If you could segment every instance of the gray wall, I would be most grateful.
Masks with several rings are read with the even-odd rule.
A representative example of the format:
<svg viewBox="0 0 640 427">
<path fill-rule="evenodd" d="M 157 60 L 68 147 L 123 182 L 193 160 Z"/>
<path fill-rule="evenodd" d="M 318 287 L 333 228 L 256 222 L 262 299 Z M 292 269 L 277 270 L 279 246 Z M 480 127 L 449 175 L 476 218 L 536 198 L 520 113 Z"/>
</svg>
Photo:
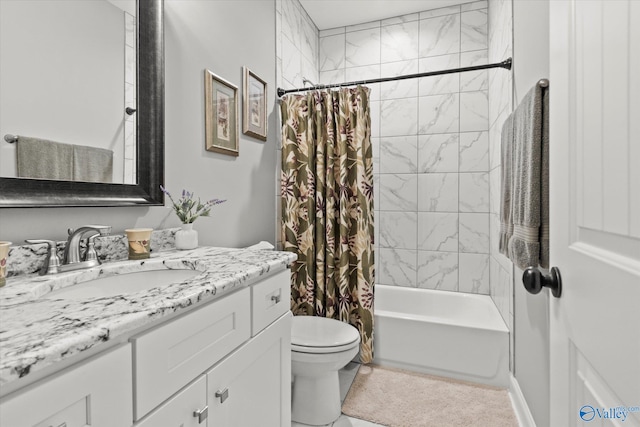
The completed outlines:
<svg viewBox="0 0 640 427">
<path fill-rule="evenodd" d="M 202 245 L 227 246 L 243 246 L 261 240 L 274 242 L 275 206 L 275 184 L 277 115 L 275 109 L 275 2 L 261 0 L 229 1 L 207 1 L 165 0 L 166 84 L 166 187 L 177 195 L 185 187 L 205 199 L 216 197 L 229 200 L 213 210 L 211 218 L 201 218 L 195 224 Z M 232 157 L 204 151 L 204 68 L 209 69 L 239 87 L 238 98 L 240 102 L 242 93 L 241 68 L 244 64 L 268 83 L 268 140 L 264 142 L 240 134 L 240 156 Z M 112 225 L 115 234 L 135 225 L 162 228 L 179 226 L 179 221 L 168 207 L 130 207 L 126 208 L 70 208 L 2 209 L 0 213 L 0 238 L 18 243 L 27 238 L 65 239 L 67 227 L 76 227 L 85 223 L 103 223 Z"/>
<path fill-rule="evenodd" d="M 550 389 L 550 380 L 549 353 L 550 349 L 548 300 L 550 296 L 546 289 L 537 295 L 528 294 L 521 283 L 522 271 L 515 266 L 513 275 L 515 318 L 515 375 L 537 426 L 549 425 L 550 402 L 548 398 Z M 514 105 L 518 105 L 527 92 L 536 84 L 539 79 L 549 77 L 549 3 L 535 0 L 519 0 L 513 2 L 514 54 Z M 551 97 L 554 83 L 550 83 Z"/>
</svg>

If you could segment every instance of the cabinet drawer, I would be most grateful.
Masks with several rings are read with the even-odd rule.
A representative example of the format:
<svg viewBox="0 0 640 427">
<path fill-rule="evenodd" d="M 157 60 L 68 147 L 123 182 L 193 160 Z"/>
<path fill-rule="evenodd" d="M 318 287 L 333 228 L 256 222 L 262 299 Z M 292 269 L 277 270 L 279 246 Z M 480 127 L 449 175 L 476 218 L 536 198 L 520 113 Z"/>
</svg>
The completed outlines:
<svg viewBox="0 0 640 427">
<path fill-rule="evenodd" d="M 198 417 L 193 415 L 195 411 L 204 409 L 207 404 L 207 396 L 206 377 L 202 376 L 201 378 L 180 392 L 151 413 L 140 422 L 135 425 L 135 427 L 201 427 Z M 203 420 L 204 426 L 207 422 Z"/>
<path fill-rule="evenodd" d="M 291 273 L 288 269 L 273 276 L 267 278 L 259 282 L 251 287 L 252 297 L 252 336 L 254 336 L 290 309 L 290 284 Z"/>
<path fill-rule="evenodd" d="M 94 427 L 131 426 L 133 417 L 132 400 L 131 346 L 127 344 L 114 350 L 98 355 L 53 375 L 0 402 L 0 426 L 56 426 L 65 425 L 69 427 L 94 426 Z"/>
<path fill-rule="evenodd" d="M 205 371 L 245 341 L 250 338 L 250 289 L 244 288 L 157 328 L 133 339 L 134 351 L 135 404 L 134 409 L 135 420 L 139 419 Z"/>
</svg>

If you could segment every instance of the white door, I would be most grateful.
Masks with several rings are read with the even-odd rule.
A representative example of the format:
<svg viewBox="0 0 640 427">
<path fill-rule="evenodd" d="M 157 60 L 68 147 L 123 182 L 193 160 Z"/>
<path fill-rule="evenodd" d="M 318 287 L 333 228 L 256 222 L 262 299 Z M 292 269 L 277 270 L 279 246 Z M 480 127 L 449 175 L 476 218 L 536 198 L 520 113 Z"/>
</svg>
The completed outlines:
<svg viewBox="0 0 640 427">
<path fill-rule="evenodd" d="M 551 262 L 561 270 L 564 288 L 561 298 L 550 298 L 551 368 L 551 421 L 553 426 L 640 426 L 640 0 L 550 0 L 550 84 Z"/>
</svg>

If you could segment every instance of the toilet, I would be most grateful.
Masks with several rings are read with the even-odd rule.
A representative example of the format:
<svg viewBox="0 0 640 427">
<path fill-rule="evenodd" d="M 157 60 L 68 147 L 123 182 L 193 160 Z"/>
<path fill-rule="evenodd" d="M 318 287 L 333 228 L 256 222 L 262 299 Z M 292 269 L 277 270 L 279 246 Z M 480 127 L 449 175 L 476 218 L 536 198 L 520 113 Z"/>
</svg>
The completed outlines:
<svg viewBox="0 0 640 427">
<path fill-rule="evenodd" d="M 293 382 L 292 397 L 292 421 L 310 425 L 326 425 L 336 420 L 341 414 L 340 388 L 338 377 L 338 371 L 349 363 L 359 351 L 360 336 L 358 330 L 352 325 L 336 320 L 322 317 L 308 316 L 294 316 L 292 323 L 291 348 L 292 378 Z"/>
</svg>

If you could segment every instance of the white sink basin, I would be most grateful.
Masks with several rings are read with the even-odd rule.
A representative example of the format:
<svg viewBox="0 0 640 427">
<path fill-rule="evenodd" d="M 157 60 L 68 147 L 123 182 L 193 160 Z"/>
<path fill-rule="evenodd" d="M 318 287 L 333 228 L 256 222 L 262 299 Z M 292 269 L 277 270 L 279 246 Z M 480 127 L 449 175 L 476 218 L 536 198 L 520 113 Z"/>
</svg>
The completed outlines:
<svg viewBox="0 0 640 427">
<path fill-rule="evenodd" d="M 152 288 L 174 283 L 178 283 L 201 274 L 201 271 L 175 269 L 177 270 L 161 269 L 163 270 L 155 270 L 129 273 L 112 276 L 84 282 L 53 291 L 43 296 L 43 298 L 52 299 L 82 300 L 87 298 L 108 297 L 130 294 Z"/>
</svg>

